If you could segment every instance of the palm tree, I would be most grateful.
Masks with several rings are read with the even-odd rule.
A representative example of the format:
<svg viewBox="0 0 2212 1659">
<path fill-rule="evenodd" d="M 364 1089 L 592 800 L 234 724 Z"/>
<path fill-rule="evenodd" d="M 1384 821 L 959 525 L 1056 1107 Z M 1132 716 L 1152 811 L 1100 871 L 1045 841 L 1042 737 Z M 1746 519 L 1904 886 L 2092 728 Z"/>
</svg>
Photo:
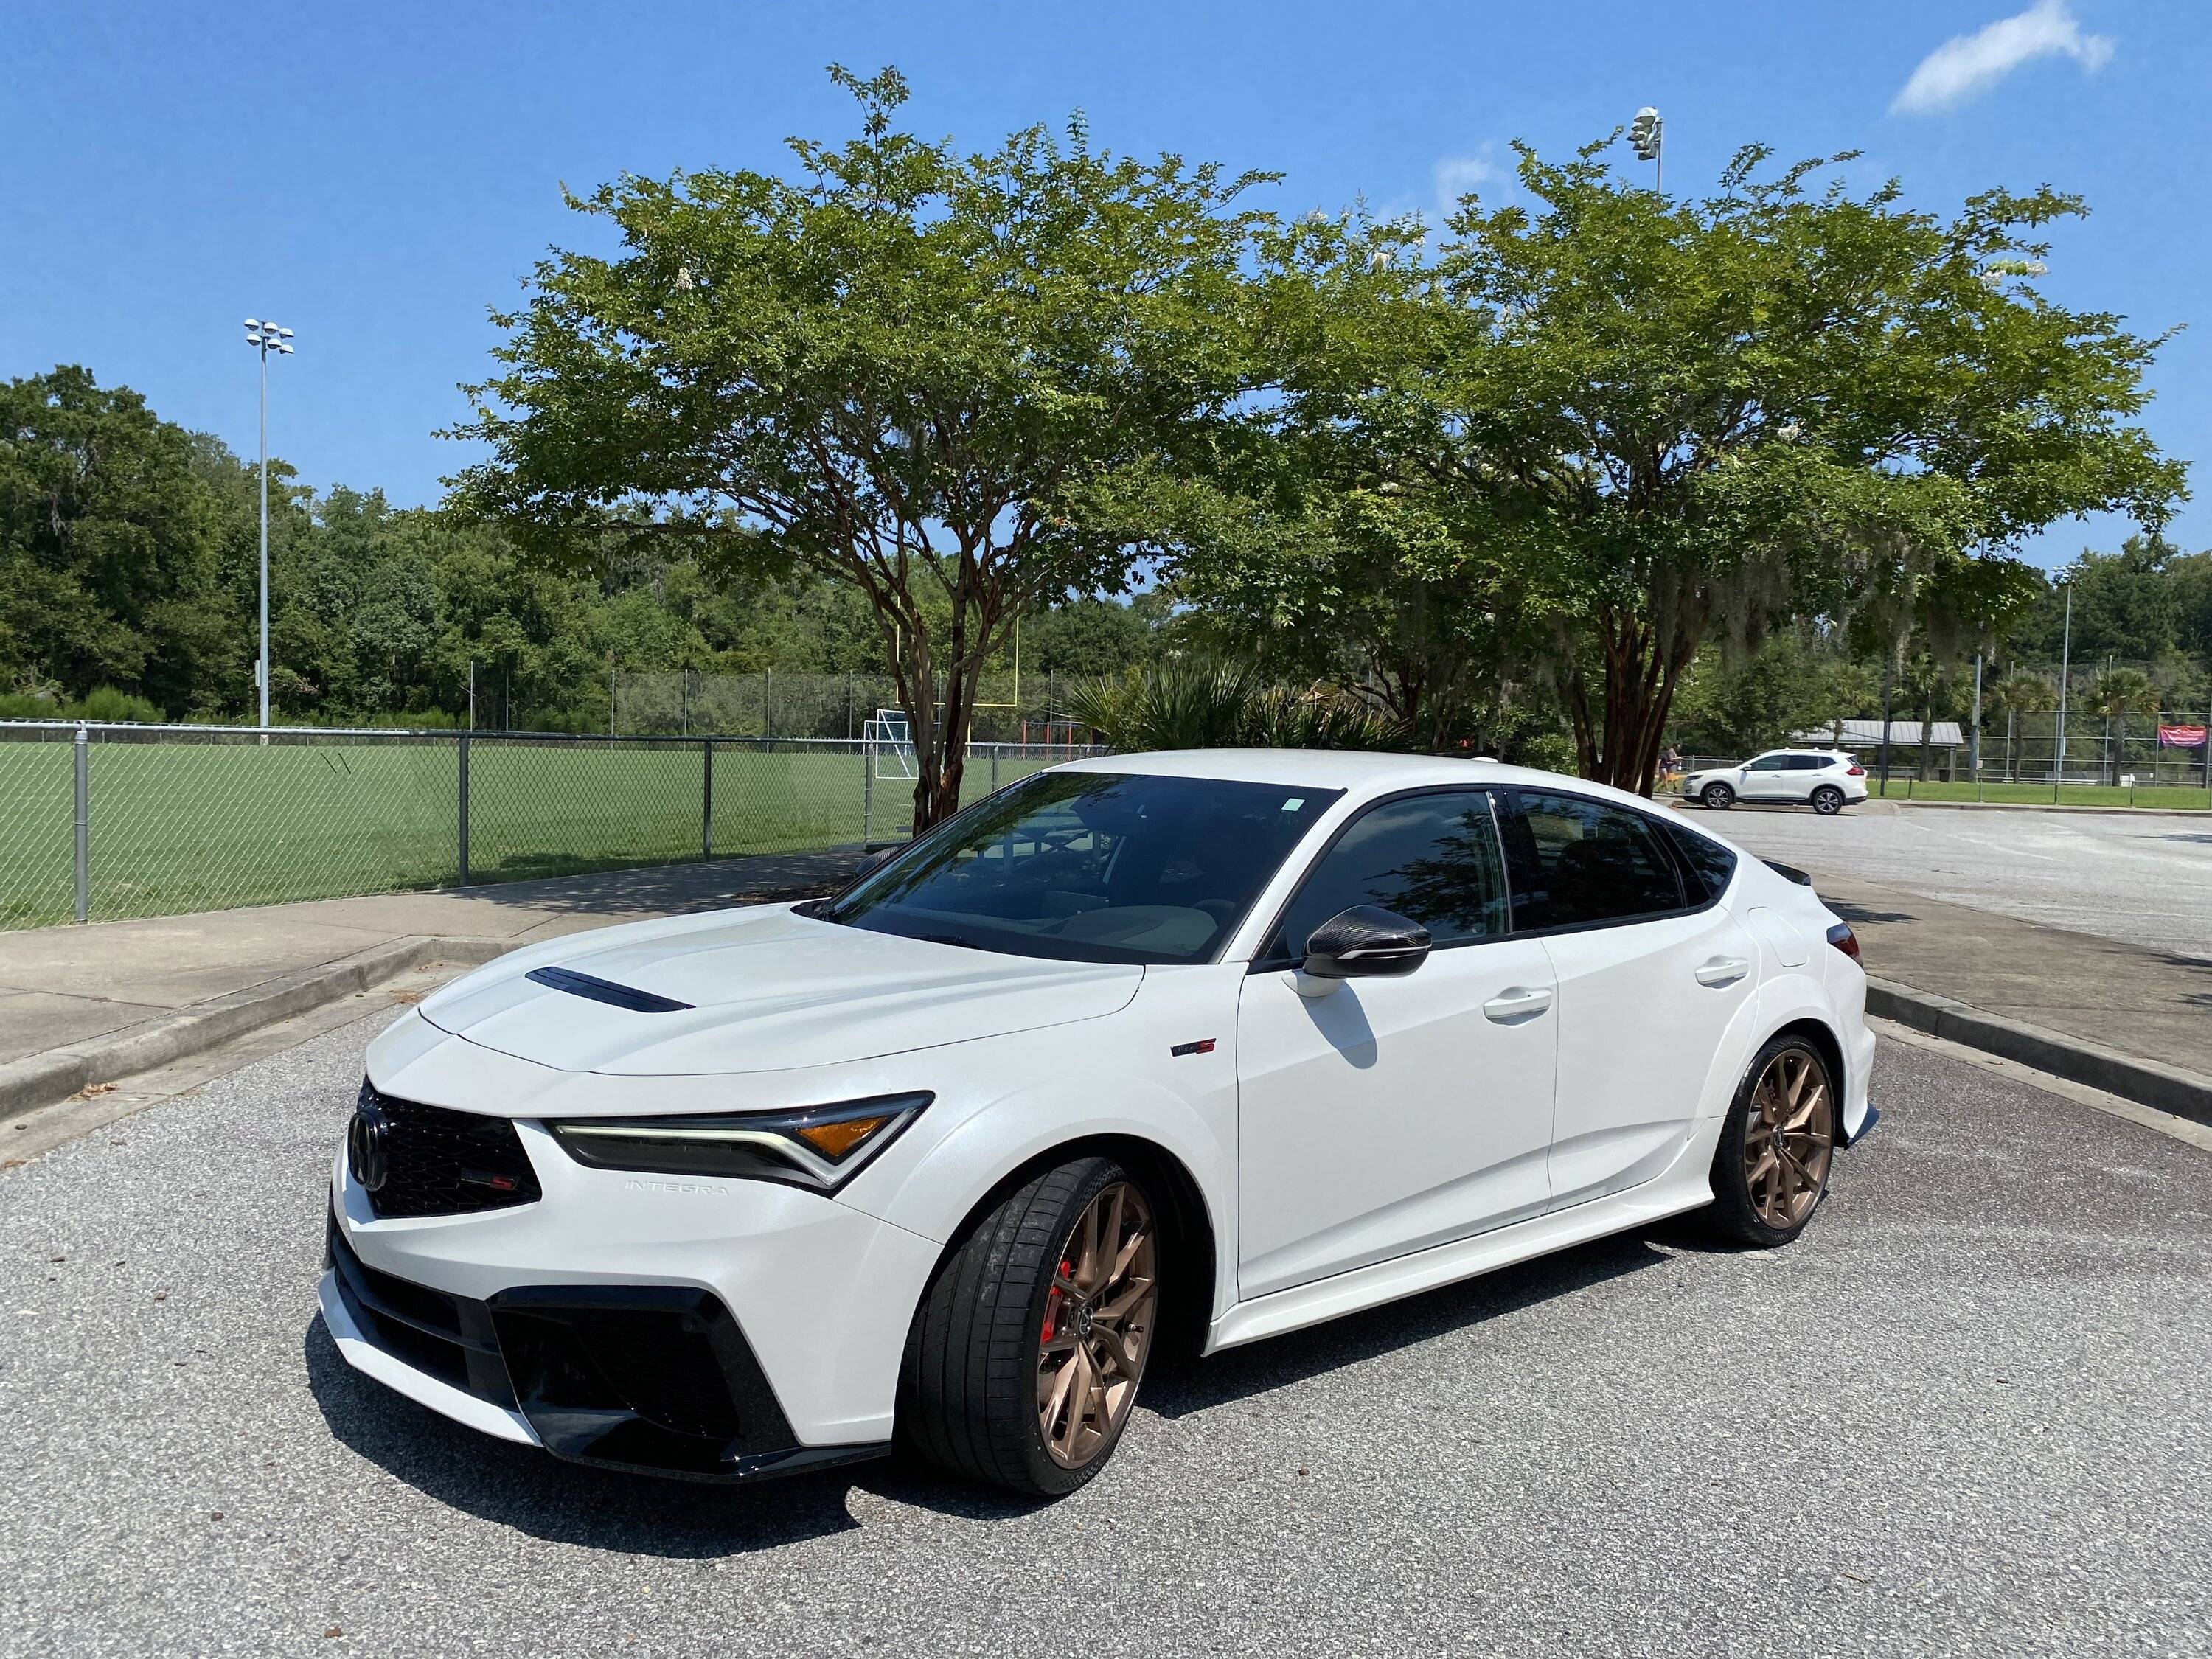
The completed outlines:
<svg viewBox="0 0 2212 1659">
<path fill-rule="evenodd" d="M 2056 686 L 2044 676 L 2024 670 L 2014 670 L 1986 690 L 1987 700 L 2006 713 L 2007 722 L 2006 768 L 2008 782 L 2017 777 L 2014 741 L 2020 715 L 2051 712 L 2057 708 L 2058 700 Z"/>
<path fill-rule="evenodd" d="M 2102 716 L 2105 721 L 2105 748 L 2112 783 L 2118 782 L 2125 735 L 2124 719 L 2130 714 L 2154 714 L 2160 707 L 2160 691 L 2147 674 L 2134 668 L 2112 668 L 2099 675 L 2090 687 L 2083 705 L 2090 713 Z M 2112 740 L 2112 722 L 2117 716 L 2121 721 L 2121 745 L 2117 748 Z"/>
</svg>

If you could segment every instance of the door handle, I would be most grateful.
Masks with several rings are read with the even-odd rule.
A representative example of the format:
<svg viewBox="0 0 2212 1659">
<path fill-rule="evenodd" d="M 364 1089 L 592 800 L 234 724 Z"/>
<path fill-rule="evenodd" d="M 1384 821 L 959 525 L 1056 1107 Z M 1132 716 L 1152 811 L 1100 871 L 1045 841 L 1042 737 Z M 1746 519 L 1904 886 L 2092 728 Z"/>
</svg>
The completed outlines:
<svg viewBox="0 0 2212 1659">
<path fill-rule="evenodd" d="M 1485 1017 L 1494 1023 L 1510 1024 L 1534 1018 L 1545 1012 L 1552 1004 L 1555 994 L 1550 988 L 1515 986 L 1509 988 L 1484 1003 L 1482 1008 Z"/>
<path fill-rule="evenodd" d="M 1700 964 L 1694 971 L 1694 977 L 1700 985 L 1716 988 L 1726 987 L 1741 979 L 1748 973 L 1750 965 L 1747 960 L 1737 957 L 1715 957 Z"/>
</svg>

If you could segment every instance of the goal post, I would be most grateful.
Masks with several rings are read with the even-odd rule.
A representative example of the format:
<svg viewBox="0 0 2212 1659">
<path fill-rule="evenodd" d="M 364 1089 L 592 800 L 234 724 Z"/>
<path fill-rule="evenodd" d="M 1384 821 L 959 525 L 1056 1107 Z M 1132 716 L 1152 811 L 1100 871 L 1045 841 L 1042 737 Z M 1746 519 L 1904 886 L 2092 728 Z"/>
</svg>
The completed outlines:
<svg viewBox="0 0 2212 1659">
<path fill-rule="evenodd" d="M 917 781 L 918 772 L 908 714 L 900 709 L 880 708 L 865 723 L 864 738 L 870 766 L 878 780 Z"/>
</svg>

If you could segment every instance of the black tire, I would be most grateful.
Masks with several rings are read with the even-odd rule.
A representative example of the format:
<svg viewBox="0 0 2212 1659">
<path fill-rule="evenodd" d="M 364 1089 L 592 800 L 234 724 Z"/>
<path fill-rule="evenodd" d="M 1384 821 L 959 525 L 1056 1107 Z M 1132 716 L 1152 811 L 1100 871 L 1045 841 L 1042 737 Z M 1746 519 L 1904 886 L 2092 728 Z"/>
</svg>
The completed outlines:
<svg viewBox="0 0 2212 1659">
<path fill-rule="evenodd" d="M 1755 1249 L 1776 1249 L 1799 1237 L 1825 1198 L 1831 1170 L 1839 1107 L 1827 1061 L 1815 1046 L 1802 1036 L 1784 1033 L 1769 1040 L 1753 1059 L 1736 1091 L 1714 1157 L 1710 1179 L 1716 1201 L 1704 1214 L 1708 1230 L 1719 1242 Z M 1786 1056 L 1809 1063 L 1811 1082 L 1826 1091 L 1825 1146 L 1819 1161 L 1818 1176 L 1802 1212 L 1785 1225 L 1771 1222 L 1753 1189 L 1745 1146 L 1761 1121 L 1761 1107 L 1754 1098 L 1759 1083 L 1777 1060 Z"/>
<path fill-rule="evenodd" d="M 1093 1155 L 1035 1173 L 979 1218 L 947 1253 L 917 1310 L 903 1358 L 896 1422 L 897 1438 L 905 1448 L 948 1472 L 1032 1497 L 1060 1497 L 1085 1485 L 1107 1463 L 1132 1413 L 1126 1407 L 1085 1462 L 1072 1468 L 1048 1451 L 1038 1407 L 1041 1340 L 1056 1274 L 1074 1230 L 1095 1199 L 1118 1182 L 1133 1186 L 1154 1218 L 1163 1214 L 1158 1194 L 1115 1160 Z M 1158 1273 L 1164 1279 L 1173 1268 L 1163 1261 Z"/>
<path fill-rule="evenodd" d="M 1835 786 L 1830 785 L 1821 787 L 1814 790 L 1809 800 L 1813 809 L 1819 815 L 1832 816 L 1838 814 L 1843 808 L 1845 799 L 1843 791 Z"/>
<path fill-rule="evenodd" d="M 1707 809 L 1716 811 L 1729 810 L 1733 805 L 1736 796 L 1731 787 L 1724 783 L 1716 781 L 1705 785 L 1700 792 L 1699 799 Z"/>
</svg>

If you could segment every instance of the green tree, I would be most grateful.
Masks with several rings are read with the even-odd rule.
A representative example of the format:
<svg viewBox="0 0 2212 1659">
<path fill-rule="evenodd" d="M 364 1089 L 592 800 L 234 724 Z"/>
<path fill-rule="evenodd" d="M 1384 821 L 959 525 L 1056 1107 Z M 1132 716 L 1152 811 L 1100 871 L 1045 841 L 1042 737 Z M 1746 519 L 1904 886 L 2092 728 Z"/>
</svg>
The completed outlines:
<svg viewBox="0 0 2212 1659">
<path fill-rule="evenodd" d="M 1841 684 L 1833 666 L 1791 633 L 1782 633 L 1732 659 L 1717 646 L 1707 646 L 1681 683 L 1673 711 L 1675 741 L 1689 754 L 1742 757 L 1789 742 L 1796 734 L 1856 714 L 1861 672 L 1848 686 Z"/>
<path fill-rule="evenodd" d="M 2130 715 L 2155 715 L 2160 706 L 2160 691 L 2147 673 L 2131 667 L 2114 667 L 2100 673 L 2092 682 L 2083 699 L 2084 710 L 2104 720 L 2104 749 L 2111 780 L 2116 786 L 2122 772 L 2126 718 Z M 2114 742 L 2114 721 L 2119 721 L 2120 742 Z"/>
<path fill-rule="evenodd" d="M 1336 684 L 1367 703 L 1415 744 L 1440 751 L 1479 732 L 1491 748 L 1504 731 L 1509 694 L 1528 700 L 1529 596 L 1489 505 L 1453 488 L 1454 456 L 1435 445 L 1432 379 L 1451 319 L 1421 261 L 1418 226 L 1354 213 L 1262 226 L 1251 298 L 1254 380 L 1269 389 L 1208 452 L 1205 475 L 1156 491 L 1138 507 L 1172 549 L 1174 591 L 1198 608 L 1200 633 L 1218 648 L 1253 658 L 1278 677 Z"/>
<path fill-rule="evenodd" d="M 227 452 L 156 416 L 136 392 L 100 386 L 87 369 L 62 366 L 49 374 L 0 384 L 0 683 L 52 685 L 77 698 L 104 684 L 141 694 L 178 714 L 206 706 L 211 688 L 235 676 L 246 657 L 222 583 L 225 541 L 237 528 L 216 482 L 223 470 L 238 471 Z"/>
<path fill-rule="evenodd" d="M 1094 150 L 1079 119 L 1061 143 L 1035 127 L 971 158 L 894 127 L 907 87 L 895 70 L 865 81 L 832 70 L 862 106 L 862 135 L 840 146 L 794 139 L 798 179 L 740 170 L 621 180 L 575 205 L 610 223 L 623 247 L 615 258 L 564 252 L 539 264 L 526 307 L 501 315 L 504 372 L 482 388 L 466 434 L 489 443 L 494 457 L 460 480 L 460 500 L 507 523 L 537 555 L 588 559 L 606 538 L 680 538 L 714 568 L 797 570 L 856 585 L 867 597 L 915 741 L 917 830 L 957 807 L 964 736 L 979 678 L 1012 616 L 1053 595 L 1123 590 L 1143 548 L 1080 511 L 1087 492 L 1118 471 L 1187 452 L 1241 389 L 1236 302 L 1251 219 L 1233 206 L 1247 182 L 1169 156 L 1148 164 Z"/>
<path fill-rule="evenodd" d="M 1562 680 L 1586 775 L 1647 792 L 1672 698 L 1700 647 L 1718 636 L 1749 641 L 1790 616 L 1860 614 L 1868 630 L 1895 639 L 1917 623 L 1935 644 L 1984 635 L 2034 594 L 2035 574 L 2005 552 L 2028 532 L 2066 515 L 2118 507 L 2154 526 L 2182 489 L 2182 473 L 2131 421 L 2146 400 L 2141 380 L 2156 344 L 2127 333 L 2111 315 L 2060 308 L 2036 291 L 2040 228 L 2081 206 L 2051 190 L 1981 194 L 1950 221 L 1904 208 L 1893 182 L 1862 197 L 1811 186 L 1820 163 L 1765 175 L 1766 149 L 1746 148 L 1701 202 L 1663 198 L 1601 164 L 1601 143 L 1558 165 L 1522 147 L 1518 179 L 1534 207 L 1464 202 L 1435 268 L 1459 325 L 1415 390 L 1388 403 L 1402 423 L 1428 409 L 1429 472 L 1492 515 L 1518 568 L 1546 572 L 1553 585 Z"/>
<path fill-rule="evenodd" d="M 2175 564 L 2177 550 L 2157 535 L 2130 536 L 2118 553 L 2086 551 L 2039 597 L 2039 603 L 2008 635 L 2014 651 L 2054 661 L 2061 656 L 2068 589 L 2071 591 L 2072 649 L 2079 659 L 2107 656 L 2149 660 L 2177 647 L 2184 621 L 2185 586 Z"/>
<path fill-rule="evenodd" d="M 2177 646 L 2194 656 L 2203 667 L 2212 670 L 2212 551 L 2174 556 L 2166 563 L 2166 575 L 2173 588 Z"/>
<path fill-rule="evenodd" d="M 1025 681 L 1030 675 L 1091 676 L 1115 673 L 1153 659 L 1162 647 L 1162 636 L 1170 618 L 1165 598 L 1156 591 L 1137 595 L 1131 600 L 1080 595 L 1030 614 L 1023 619 L 1022 672 Z M 1010 672 L 1013 665 L 1010 653 L 1001 647 L 1002 665 Z"/>
<path fill-rule="evenodd" d="M 2008 781 L 2017 779 L 2016 743 L 2021 716 L 2054 712 L 2059 702 L 2057 687 L 2047 676 L 2017 668 L 1985 688 L 1985 702 L 1991 708 L 2004 714 L 2006 720 L 2006 763 Z"/>
</svg>

